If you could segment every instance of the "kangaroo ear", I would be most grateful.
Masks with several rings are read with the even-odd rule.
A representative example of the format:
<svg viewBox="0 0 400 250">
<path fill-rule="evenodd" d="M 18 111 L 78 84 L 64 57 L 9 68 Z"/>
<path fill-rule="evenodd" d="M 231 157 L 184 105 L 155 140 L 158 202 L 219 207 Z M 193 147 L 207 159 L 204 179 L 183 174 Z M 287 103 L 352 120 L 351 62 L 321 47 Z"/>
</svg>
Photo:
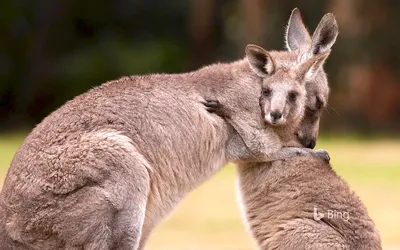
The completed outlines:
<svg viewBox="0 0 400 250">
<path fill-rule="evenodd" d="M 310 35 L 305 26 L 302 19 L 300 12 L 298 8 L 295 8 L 292 12 L 287 25 L 286 34 L 285 41 L 286 39 L 286 46 L 289 51 L 292 51 L 297 49 L 303 46 L 307 46 L 311 43 L 311 39 Z"/>
<path fill-rule="evenodd" d="M 246 56 L 252 69 L 257 75 L 261 77 L 266 77 L 267 75 L 271 75 L 274 72 L 275 68 L 275 64 L 271 56 L 267 51 L 260 47 L 259 46 L 250 44 L 251 45 L 247 45 L 245 50 Z"/>
<path fill-rule="evenodd" d="M 332 13 L 328 13 L 322 18 L 315 31 L 312 38 L 311 45 L 309 52 L 310 55 L 322 54 L 330 50 L 336 40 L 339 30 L 335 17 Z"/>
<path fill-rule="evenodd" d="M 310 81 L 315 75 L 315 74 L 323 65 L 330 53 L 330 51 L 329 51 L 322 54 L 319 54 L 312 57 L 303 63 L 299 66 L 299 73 L 300 79 L 306 81 Z"/>
</svg>

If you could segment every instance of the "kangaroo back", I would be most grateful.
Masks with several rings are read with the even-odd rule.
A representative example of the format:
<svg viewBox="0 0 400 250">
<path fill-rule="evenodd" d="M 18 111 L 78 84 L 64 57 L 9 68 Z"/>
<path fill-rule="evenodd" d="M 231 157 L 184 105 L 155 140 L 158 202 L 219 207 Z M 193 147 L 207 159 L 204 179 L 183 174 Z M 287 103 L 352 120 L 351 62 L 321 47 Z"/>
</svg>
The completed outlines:
<svg viewBox="0 0 400 250">
<path fill-rule="evenodd" d="M 346 249 L 359 250 L 366 249 L 381 250 L 380 236 L 364 205 L 351 189 L 345 181 L 336 174 L 329 164 L 320 159 L 309 156 L 305 156 L 271 163 L 254 164 L 251 168 L 239 167 L 240 188 L 246 216 L 250 231 L 261 249 Z"/>
</svg>

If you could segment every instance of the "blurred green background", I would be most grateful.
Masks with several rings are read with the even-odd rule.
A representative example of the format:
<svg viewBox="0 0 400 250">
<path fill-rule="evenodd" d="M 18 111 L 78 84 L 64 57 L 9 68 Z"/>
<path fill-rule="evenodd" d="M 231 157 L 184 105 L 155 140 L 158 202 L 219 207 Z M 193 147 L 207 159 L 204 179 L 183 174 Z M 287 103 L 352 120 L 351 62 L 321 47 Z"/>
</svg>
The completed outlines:
<svg viewBox="0 0 400 250">
<path fill-rule="evenodd" d="M 331 154 L 332 162 L 338 173 L 345 178 L 365 203 L 382 234 L 384 249 L 400 249 L 400 70 L 400 34 L 397 30 L 400 23 L 400 1 L 390 0 L 375 1 L 371 0 L 193 0 L 189 1 L 125 0 L 102 1 L 52 0 L 5 0 L 0 10 L 0 186 L 13 155 L 27 133 L 48 114 L 73 97 L 104 82 L 125 75 L 159 72 L 180 72 L 192 70 L 217 61 L 229 61 L 243 57 L 245 44 L 254 43 L 269 49 L 282 49 L 285 26 L 293 7 L 299 7 L 306 24 L 312 33 L 324 13 L 333 12 L 336 16 L 340 30 L 340 34 L 326 65 L 331 88 L 330 104 L 322 118 L 321 131 L 322 137 L 316 147 L 327 149 Z M 166 223 L 159 227 L 150 240 L 148 249 L 251 249 L 252 242 L 244 230 L 235 200 L 235 171 L 233 166 L 227 166 L 222 172 L 190 195 Z"/>
</svg>

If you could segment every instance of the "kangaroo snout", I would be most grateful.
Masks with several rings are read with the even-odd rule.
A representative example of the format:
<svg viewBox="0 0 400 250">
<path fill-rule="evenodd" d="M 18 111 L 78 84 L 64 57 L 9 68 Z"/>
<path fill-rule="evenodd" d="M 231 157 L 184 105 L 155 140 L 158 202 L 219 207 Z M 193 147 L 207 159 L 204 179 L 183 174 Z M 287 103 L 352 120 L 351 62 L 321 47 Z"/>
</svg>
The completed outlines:
<svg viewBox="0 0 400 250">
<path fill-rule="evenodd" d="M 284 120 L 282 113 L 279 111 L 273 111 L 267 114 L 266 119 L 271 125 L 277 125 L 281 124 L 285 122 L 285 118 Z"/>
<path fill-rule="evenodd" d="M 306 145 L 307 148 L 314 149 L 316 145 L 316 140 L 315 139 L 311 139 Z"/>
<path fill-rule="evenodd" d="M 297 135 L 299 141 L 303 146 L 307 148 L 314 149 L 316 145 L 316 138 L 314 137 L 304 137 L 300 136 L 297 132 L 296 136 Z"/>
<path fill-rule="evenodd" d="M 281 119 L 282 117 L 282 113 L 278 111 L 273 111 L 275 112 L 271 112 L 270 114 L 273 119 L 277 121 Z"/>
</svg>

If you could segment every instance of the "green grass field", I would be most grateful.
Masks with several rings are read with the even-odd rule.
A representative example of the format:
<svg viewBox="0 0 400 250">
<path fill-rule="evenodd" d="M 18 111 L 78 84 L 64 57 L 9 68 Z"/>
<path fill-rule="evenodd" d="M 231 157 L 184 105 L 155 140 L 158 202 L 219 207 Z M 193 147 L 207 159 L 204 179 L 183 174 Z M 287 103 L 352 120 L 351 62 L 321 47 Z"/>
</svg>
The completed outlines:
<svg viewBox="0 0 400 250">
<path fill-rule="evenodd" d="M 177 250 L 215 249 L 237 250 L 242 249 L 255 249 L 252 241 L 243 227 L 238 207 L 236 203 L 235 188 L 235 170 L 233 166 L 228 165 L 225 169 L 188 196 L 171 216 L 161 225 L 156 229 L 150 239 L 147 249 Z M 339 138 L 326 140 L 321 139 L 317 147 L 326 149 L 330 152 L 331 162 L 337 172 L 345 179 L 364 202 L 381 233 L 384 250 L 400 249 L 400 141 L 390 140 L 353 140 Z M 20 134 L 13 134 L 9 135 L 0 135 L 0 184 L 4 179 L 7 169 L 14 154 L 18 147 L 22 142 L 24 136 Z"/>
</svg>

